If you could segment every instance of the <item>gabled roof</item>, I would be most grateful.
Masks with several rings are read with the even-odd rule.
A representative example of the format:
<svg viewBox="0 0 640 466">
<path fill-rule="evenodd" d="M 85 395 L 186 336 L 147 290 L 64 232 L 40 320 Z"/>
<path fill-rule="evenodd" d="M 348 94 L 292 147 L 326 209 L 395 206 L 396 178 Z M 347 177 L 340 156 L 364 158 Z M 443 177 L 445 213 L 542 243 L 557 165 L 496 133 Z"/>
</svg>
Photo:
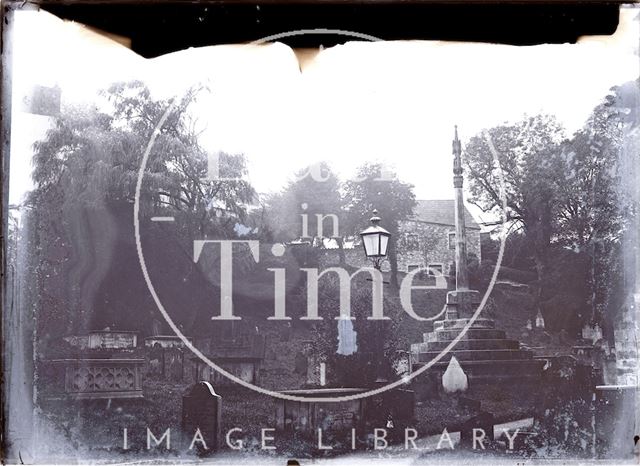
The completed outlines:
<svg viewBox="0 0 640 466">
<path fill-rule="evenodd" d="M 455 201 L 451 199 L 447 200 L 418 200 L 414 210 L 414 215 L 410 220 L 428 223 L 455 226 Z M 467 229 L 480 229 L 480 226 L 475 220 L 465 205 L 465 225 Z"/>
</svg>

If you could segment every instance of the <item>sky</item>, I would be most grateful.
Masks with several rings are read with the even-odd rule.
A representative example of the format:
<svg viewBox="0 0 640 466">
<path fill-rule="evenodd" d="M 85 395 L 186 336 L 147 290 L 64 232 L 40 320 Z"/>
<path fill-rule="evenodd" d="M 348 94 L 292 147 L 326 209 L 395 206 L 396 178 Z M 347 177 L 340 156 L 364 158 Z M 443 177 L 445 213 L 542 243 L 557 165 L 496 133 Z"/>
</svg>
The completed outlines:
<svg viewBox="0 0 640 466">
<path fill-rule="evenodd" d="M 391 165 L 401 179 L 414 185 L 417 199 L 453 199 L 451 142 L 456 124 L 463 144 L 484 128 L 543 112 L 553 114 L 564 124 L 568 135 L 577 130 L 611 87 L 638 77 L 638 9 L 622 9 L 621 22 L 615 36 L 582 38 L 578 44 L 546 45 L 522 47 L 486 44 L 409 41 L 387 42 L 350 42 L 346 35 L 344 44 L 308 54 L 301 64 L 293 50 L 279 42 L 260 46 L 235 45 L 194 48 L 147 60 L 123 46 L 101 36 L 79 24 L 62 21 L 45 12 L 18 12 L 15 25 L 14 82 L 10 202 L 17 203 L 31 186 L 29 174 L 32 142 L 44 136 L 51 119 L 23 112 L 19 104 L 33 84 L 61 86 L 63 104 L 93 102 L 97 91 L 115 80 L 143 79 L 157 97 L 179 96 L 187 87 L 204 81 L 212 92 L 202 94 L 192 111 L 202 132 L 201 143 L 207 150 L 246 154 L 248 160 L 249 178 L 259 193 L 281 190 L 296 170 L 318 161 L 327 161 L 342 179 L 351 177 L 356 167 L 367 161 L 381 161 Z"/>
</svg>

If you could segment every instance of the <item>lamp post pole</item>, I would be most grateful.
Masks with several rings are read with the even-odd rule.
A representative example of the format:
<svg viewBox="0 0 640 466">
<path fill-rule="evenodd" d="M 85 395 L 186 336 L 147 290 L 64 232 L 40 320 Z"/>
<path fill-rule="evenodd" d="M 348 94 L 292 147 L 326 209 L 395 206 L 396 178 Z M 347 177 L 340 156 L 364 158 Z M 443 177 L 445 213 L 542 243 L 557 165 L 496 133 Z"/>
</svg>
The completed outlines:
<svg viewBox="0 0 640 466">
<path fill-rule="evenodd" d="M 382 262 L 386 257 L 391 236 L 390 232 L 379 225 L 380 221 L 377 210 L 373 210 L 373 215 L 370 220 L 371 225 L 360 233 L 366 257 L 371 260 L 375 269 L 380 271 Z M 379 385 L 388 383 L 383 373 L 381 361 L 384 355 L 384 345 L 381 333 L 381 327 L 385 322 L 376 321 L 371 324 L 375 326 L 375 343 L 378 360 L 376 367 L 376 377 L 375 384 Z"/>
</svg>

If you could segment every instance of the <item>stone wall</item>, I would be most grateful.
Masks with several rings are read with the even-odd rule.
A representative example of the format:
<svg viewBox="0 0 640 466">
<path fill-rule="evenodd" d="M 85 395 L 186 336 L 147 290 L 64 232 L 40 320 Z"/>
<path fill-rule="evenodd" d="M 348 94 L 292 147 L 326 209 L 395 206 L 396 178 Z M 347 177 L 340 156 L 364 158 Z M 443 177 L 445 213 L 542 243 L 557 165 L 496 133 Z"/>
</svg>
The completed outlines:
<svg viewBox="0 0 640 466">
<path fill-rule="evenodd" d="M 407 272 L 414 266 L 425 267 L 431 264 L 441 264 L 443 274 L 450 274 L 452 265 L 455 261 L 455 226 L 433 224 L 416 221 L 404 221 L 399 226 L 400 234 L 398 240 L 398 271 Z M 474 256 L 481 261 L 480 230 L 474 229 L 467 229 L 467 252 L 470 259 Z M 451 233 L 451 243 L 449 238 Z"/>
<path fill-rule="evenodd" d="M 366 257 L 362 246 L 358 245 L 356 248 L 344 249 L 345 261 L 348 265 L 359 268 L 362 267 L 371 267 L 371 262 L 368 261 Z M 335 267 L 339 266 L 340 252 L 338 249 L 323 249 L 319 255 L 319 260 L 322 267 Z"/>
<path fill-rule="evenodd" d="M 401 223 L 399 228 L 400 232 L 397 245 L 398 257 L 398 271 L 407 273 L 415 266 L 424 267 L 430 264 L 442 264 L 442 272 L 446 275 L 451 273 L 451 266 L 455 261 L 455 226 L 432 224 L 415 221 L 406 221 Z M 361 245 L 358 245 L 354 248 L 344 250 L 345 260 L 348 265 L 355 267 L 370 267 L 372 263 L 367 260 Z M 479 229 L 467 229 L 467 251 L 470 261 L 474 256 L 481 261 L 481 234 Z M 321 267 L 339 266 L 340 253 L 338 249 L 325 249 L 320 251 L 319 256 Z M 383 262 L 382 271 L 389 271 L 389 262 Z M 450 249 L 449 236 L 452 232 L 452 241 Z"/>
</svg>

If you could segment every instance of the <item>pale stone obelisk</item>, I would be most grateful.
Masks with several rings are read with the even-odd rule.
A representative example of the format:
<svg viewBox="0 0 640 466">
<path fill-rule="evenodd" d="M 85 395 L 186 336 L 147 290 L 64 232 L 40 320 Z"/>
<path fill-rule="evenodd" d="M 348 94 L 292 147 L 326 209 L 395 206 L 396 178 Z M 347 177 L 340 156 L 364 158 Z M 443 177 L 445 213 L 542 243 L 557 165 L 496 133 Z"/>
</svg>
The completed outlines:
<svg viewBox="0 0 640 466">
<path fill-rule="evenodd" d="M 465 211 L 463 191 L 463 176 L 461 146 L 456 125 L 452 149 L 454 158 L 453 163 L 453 181 L 455 197 L 455 229 L 456 289 L 447 294 L 447 304 L 446 319 L 450 320 L 470 317 L 475 311 L 480 300 L 479 292 L 469 289 L 469 285 L 466 240 Z"/>
</svg>

